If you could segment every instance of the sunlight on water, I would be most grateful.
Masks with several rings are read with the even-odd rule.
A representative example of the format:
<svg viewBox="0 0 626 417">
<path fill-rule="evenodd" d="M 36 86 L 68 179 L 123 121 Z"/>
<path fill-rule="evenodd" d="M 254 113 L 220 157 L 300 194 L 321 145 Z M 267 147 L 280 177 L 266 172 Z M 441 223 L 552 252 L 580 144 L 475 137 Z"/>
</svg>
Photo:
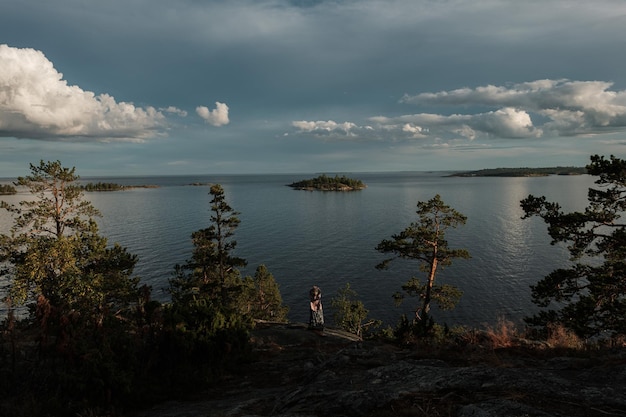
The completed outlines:
<svg viewBox="0 0 626 417">
<path fill-rule="evenodd" d="M 349 282 L 373 317 L 394 325 L 402 312 L 410 313 L 417 300 L 408 300 L 401 309 L 394 306 L 391 296 L 412 276 L 421 276 L 414 261 L 396 260 L 388 271 L 378 271 L 374 266 L 386 257 L 375 250 L 376 245 L 416 221 L 416 204 L 440 194 L 444 202 L 469 217 L 466 225 L 448 232 L 449 246 L 468 249 L 473 257 L 468 260 L 457 260 L 451 267 L 439 272 L 437 282 L 459 286 L 465 293 L 458 307 L 450 312 L 435 312 L 439 320 L 470 325 L 494 323 L 499 315 L 515 321 L 534 310 L 528 286 L 567 262 L 567 252 L 561 247 L 550 245 L 545 226 L 538 218 L 523 220 L 519 202 L 529 194 L 546 195 L 550 201 L 559 201 L 566 210 L 583 208 L 586 204 L 586 191 L 593 182 L 592 177 L 488 178 L 467 178 L 445 177 L 438 173 L 397 173 L 393 174 L 358 174 L 369 187 L 363 191 L 342 193 L 298 191 L 284 185 L 308 176 L 294 175 L 119 178 L 104 181 L 136 185 L 159 184 L 159 188 L 138 188 L 120 192 L 85 194 L 104 215 L 99 221 L 101 233 L 112 243 L 118 242 L 140 257 L 135 273 L 153 288 L 154 298 L 164 301 L 168 299 L 165 289 L 176 263 L 184 263 L 191 253 L 191 232 L 210 226 L 209 186 L 189 186 L 195 182 L 218 182 L 222 184 L 229 204 L 240 213 L 241 225 L 236 231 L 237 255 L 248 260 L 248 266 L 241 272 L 251 276 L 258 265 L 265 264 L 280 284 L 284 302 L 290 306 L 290 319 L 295 322 L 308 320 L 307 291 L 314 284 L 322 287 L 328 318 L 332 317 L 330 302 L 335 292 Z M 3 211 L 0 215 L 0 231 L 6 230 L 12 223 Z M 8 198 L 17 202 L 26 196 L 21 195 Z"/>
</svg>

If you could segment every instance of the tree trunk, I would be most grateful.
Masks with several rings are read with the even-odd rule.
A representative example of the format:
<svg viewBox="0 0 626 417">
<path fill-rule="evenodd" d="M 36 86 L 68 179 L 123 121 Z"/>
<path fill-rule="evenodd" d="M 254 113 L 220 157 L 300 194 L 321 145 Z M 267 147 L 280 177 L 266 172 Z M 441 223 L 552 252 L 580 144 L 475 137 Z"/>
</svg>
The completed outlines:
<svg viewBox="0 0 626 417">
<path fill-rule="evenodd" d="M 426 285 L 426 290 L 424 298 L 423 307 L 422 311 L 425 313 L 428 313 L 430 309 L 431 296 L 433 284 L 434 284 L 435 277 L 438 261 L 436 254 L 436 250 L 435 249 L 433 259 L 431 265 L 429 276 Z"/>
</svg>

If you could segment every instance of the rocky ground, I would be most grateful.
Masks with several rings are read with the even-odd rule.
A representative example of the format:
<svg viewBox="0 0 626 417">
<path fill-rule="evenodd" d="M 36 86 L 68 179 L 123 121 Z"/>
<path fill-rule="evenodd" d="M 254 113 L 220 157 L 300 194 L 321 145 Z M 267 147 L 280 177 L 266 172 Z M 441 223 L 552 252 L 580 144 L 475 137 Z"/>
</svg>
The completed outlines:
<svg viewBox="0 0 626 417">
<path fill-rule="evenodd" d="M 498 349 L 476 346 L 460 346 L 453 355 L 405 349 L 378 341 L 360 341 L 350 334 L 334 329 L 327 329 L 323 332 L 310 331 L 302 324 L 261 326 L 254 331 L 253 340 L 259 360 L 251 363 L 241 375 L 231 377 L 193 401 L 165 403 L 139 413 L 134 417 L 210 417 L 269 416 L 286 417 L 325 416 L 367 417 L 406 416 L 511 417 L 534 416 L 541 417 L 626 416 L 626 347 L 586 358 L 540 353 L 528 348 Z"/>
</svg>

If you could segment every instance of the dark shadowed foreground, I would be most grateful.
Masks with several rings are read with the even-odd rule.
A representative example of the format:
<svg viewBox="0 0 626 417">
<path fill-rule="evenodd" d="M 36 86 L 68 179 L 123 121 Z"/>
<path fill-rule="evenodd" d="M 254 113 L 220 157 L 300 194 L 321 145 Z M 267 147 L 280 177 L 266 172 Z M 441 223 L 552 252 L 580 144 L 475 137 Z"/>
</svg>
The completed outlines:
<svg viewBox="0 0 626 417">
<path fill-rule="evenodd" d="M 169 402 L 138 413 L 134 417 L 287 416 L 429 416 L 491 417 L 500 416 L 560 416 L 564 417 L 593 416 L 626 416 L 626 348 L 621 348 L 584 357 L 556 355 L 554 351 L 527 348 L 495 349 L 477 346 L 460 346 L 452 352 L 419 351 L 404 349 L 378 341 L 358 341 L 350 334 L 334 329 L 326 329 L 323 334 L 307 330 L 303 324 L 259 326 L 253 333 L 253 342 L 260 359 L 248 365 L 239 376 L 232 376 L 198 398 L 184 402 Z"/>
</svg>

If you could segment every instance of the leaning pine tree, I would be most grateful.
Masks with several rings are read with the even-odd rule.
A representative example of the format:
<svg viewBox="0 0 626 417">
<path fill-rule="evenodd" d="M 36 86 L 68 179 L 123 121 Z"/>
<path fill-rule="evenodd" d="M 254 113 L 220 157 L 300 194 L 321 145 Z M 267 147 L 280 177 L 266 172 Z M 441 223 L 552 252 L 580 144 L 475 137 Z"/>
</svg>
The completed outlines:
<svg viewBox="0 0 626 417">
<path fill-rule="evenodd" d="M 426 202 L 418 202 L 416 212 L 419 218 L 417 222 L 412 223 L 404 230 L 390 239 L 381 241 L 376 248 L 379 252 L 392 254 L 395 256 L 385 260 L 377 265 L 377 269 L 386 269 L 391 261 L 397 258 L 415 260 L 419 262 L 419 270 L 426 273 L 426 279 L 423 283 L 415 276 L 402 286 L 404 292 L 411 296 L 418 296 L 422 302 L 421 307 L 416 308 L 416 317 L 414 324 L 422 323 L 422 327 L 428 329 L 429 325 L 426 321 L 433 301 L 443 310 L 453 309 L 463 293 L 457 288 L 450 285 L 435 285 L 435 279 L 438 269 L 450 265 L 455 258 L 470 258 L 469 252 L 464 249 L 453 249 L 449 247 L 445 235 L 448 229 L 466 224 L 466 217 L 444 203 L 439 195 Z M 401 302 L 404 297 L 400 292 L 394 296 L 397 302 Z"/>
</svg>

